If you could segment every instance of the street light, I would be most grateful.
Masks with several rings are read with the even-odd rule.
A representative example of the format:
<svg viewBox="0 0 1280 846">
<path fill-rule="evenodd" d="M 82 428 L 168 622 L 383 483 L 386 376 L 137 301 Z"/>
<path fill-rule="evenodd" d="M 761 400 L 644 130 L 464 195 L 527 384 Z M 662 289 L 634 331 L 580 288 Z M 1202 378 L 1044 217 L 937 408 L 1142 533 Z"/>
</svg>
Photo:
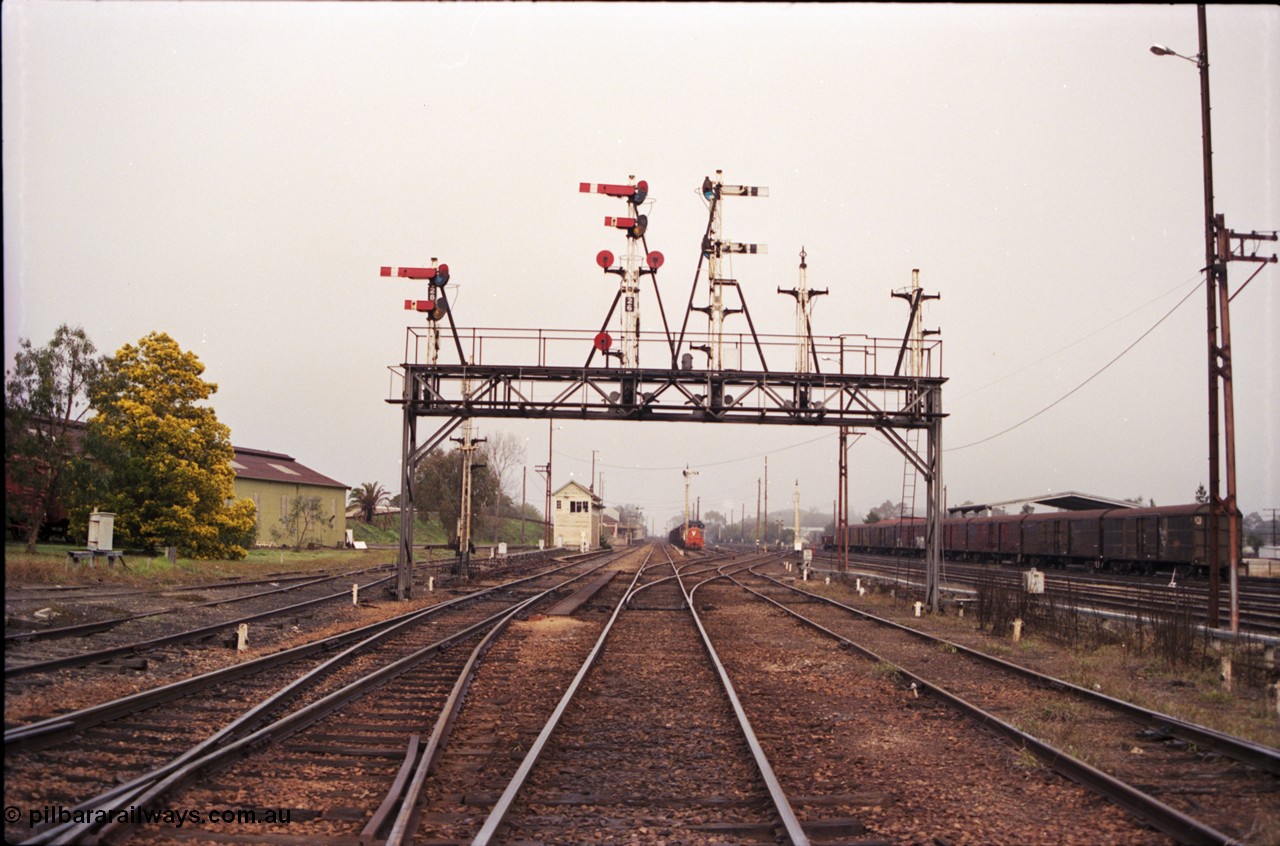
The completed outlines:
<svg viewBox="0 0 1280 846">
<path fill-rule="evenodd" d="M 1163 45 L 1152 45 L 1149 50 L 1156 56 L 1172 56 L 1193 62 L 1199 69 L 1200 80 L 1204 195 L 1208 370 L 1209 473 L 1208 558 L 1210 582 L 1207 622 L 1212 629 L 1219 626 L 1220 572 L 1221 561 L 1219 517 L 1225 503 L 1219 494 L 1219 373 L 1229 380 L 1229 339 L 1220 346 L 1218 342 L 1219 287 L 1225 292 L 1225 261 L 1219 261 L 1217 246 L 1217 227 L 1214 211 L 1208 46 L 1205 5 L 1197 4 L 1199 53 L 1193 57 L 1182 55 Z M 1228 380 L 1226 394 L 1228 476 L 1226 505 L 1228 525 L 1234 530 L 1235 495 L 1233 414 L 1230 386 Z M 1232 630 L 1237 629 L 1237 573 L 1235 548 L 1229 548 Z M 1233 542 L 1236 533 L 1230 533 Z"/>
<path fill-rule="evenodd" d="M 1190 61 L 1199 65 L 1200 61 L 1199 57 L 1191 57 L 1182 55 L 1163 45 L 1157 45 L 1150 46 L 1150 52 L 1158 56 L 1170 55 Z"/>
</svg>

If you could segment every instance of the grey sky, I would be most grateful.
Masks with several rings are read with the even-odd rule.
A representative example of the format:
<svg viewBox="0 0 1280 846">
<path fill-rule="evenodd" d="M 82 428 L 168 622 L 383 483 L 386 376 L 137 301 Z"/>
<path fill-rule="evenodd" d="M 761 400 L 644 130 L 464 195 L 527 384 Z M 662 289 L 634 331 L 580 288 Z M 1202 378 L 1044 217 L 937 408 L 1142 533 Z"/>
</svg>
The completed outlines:
<svg viewBox="0 0 1280 846">
<path fill-rule="evenodd" d="M 696 189 L 719 167 L 727 182 L 770 187 L 770 197 L 726 204 L 726 235 L 770 248 L 733 266 L 760 331 L 790 333 L 794 306 L 775 289 L 794 286 L 799 247 L 807 249 L 810 286 L 832 290 L 814 308 L 815 333 L 900 336 L 907 309 L 888 292 L 909 285 L 912 267 L 941 299 L 929 307 L 925 325 L 944 331 L 945 479 L 951 504 L 1068 490 L 1187 503 L 1207 476 L 1205 308 L 1198 292 L 1105 373 L 1027 425 L 984 441 L 1063 397 L 1144 333 L 1195 287 L 1204 258 L 1198 73 L 1192 63 L 1148 53 L 1151 43 L 1197 52 L 1195 6 L 976 5 L 101 3 L 8 1 L 3 4 L 5 366 L 22 336 L 42 345 L 60 322 L 82 325 L 103 352 L 161 330 L 198 354 L 219 387 L 213 403 L 237 445 L 285 452 L 350 485 L 375 480 L 397 490 L 400 425 L 387 368 L 402 359 L 412 283 L 379 278 L 378 266 L 448 262 L 458 285 L 454 315 L 463 326 L 598 329 L 617 287 L 593 262 L 623 240 L 600 221 L 622 209 L 577 191 L 578 183 L 647 179 L 654 200 L 647 243 L 667 256 L 660 280 L 668 313 L 686 300 L 707 215 Z M 700 470 L 693 489 L 703 508 L 755 515 L 756 481 L 769 454 L 770 510 L 788 505 L 797 478 L 803 504 L 830 513 L 836 487 L 834 430 L 574 423 L 555 433 L 556 482 L 589 478 L 593 448 L 607 501 L 640 503 L 660 523 L 681 508 L 685 463 Z M 1280 11 L 1276 5 L 1209 7 L 1216 208 L 1235 230 L 1280 229 Z M 1280 506 L 1280 288 L 1273 264 L 1232 303 L 1240 498 L 1244 511 Z M 853 510 L 900 497 L 902 458 L 874 433 L 850 450 Z M 548 423 L 481 421 L 478 432 L 509 431 L 528 439 L 529 501 L 542 505 L 534 464 L 546 461 Z M 1230 265 L 1234 290 L 1255 268 Z M 659 328 L 651 295 L 643 328 Z"/>
</svg>

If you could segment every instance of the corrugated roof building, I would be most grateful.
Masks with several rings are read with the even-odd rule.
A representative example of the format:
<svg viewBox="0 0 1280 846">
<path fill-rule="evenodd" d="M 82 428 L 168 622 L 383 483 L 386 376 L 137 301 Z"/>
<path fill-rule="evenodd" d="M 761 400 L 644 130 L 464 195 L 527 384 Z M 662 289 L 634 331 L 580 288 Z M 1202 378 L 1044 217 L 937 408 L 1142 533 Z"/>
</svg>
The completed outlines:
<svg viewBox="0 0 1280 846">
<path fill-rule="evenodd" d="M 236 496 L 251 498 L 257 507 L 257 538 L 260 545 L 273 544 L 272 528 L 282 526 L 282 517 L 288 514 L 295 497 L 319 497 L 321 505 L 322 518 L 309 535 L 310 542 L 323 547 L 342 547 L 345 542 L 345 514 L 348 486 L 297 462 L 292 456 L 266 451 L 235 447 L 231 466 L 236 474 L 234 485 Z"/>
</svg>

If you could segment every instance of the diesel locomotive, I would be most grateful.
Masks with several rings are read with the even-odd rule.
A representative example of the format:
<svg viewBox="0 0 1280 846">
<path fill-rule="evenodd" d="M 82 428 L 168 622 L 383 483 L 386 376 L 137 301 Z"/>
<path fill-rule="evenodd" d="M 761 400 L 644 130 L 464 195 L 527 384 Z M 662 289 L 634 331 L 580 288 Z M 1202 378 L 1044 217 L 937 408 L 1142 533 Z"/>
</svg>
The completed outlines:
<svg viewBox="0 0 1280 846">
<path fill-rule="evenodd" d="M 690 520 L 687 525 L 683 522 L 671 530 L 668 536 L 668 542 L 683 549 L 692 550 L 699 550 L 704 548 L 704 523 L 699 520 Z"/>
</svg>

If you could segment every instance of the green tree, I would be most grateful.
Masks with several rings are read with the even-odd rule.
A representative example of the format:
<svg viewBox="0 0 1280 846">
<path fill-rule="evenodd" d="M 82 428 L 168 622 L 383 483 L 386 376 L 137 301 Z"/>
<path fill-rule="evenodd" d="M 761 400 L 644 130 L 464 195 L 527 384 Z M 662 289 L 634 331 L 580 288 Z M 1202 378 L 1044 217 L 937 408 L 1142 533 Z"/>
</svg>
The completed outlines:
<svg viewBox="0 0 1280 846">
<path fill-rule="evenodd" d="M 134 345 L 124 345 L 108 363 L 105 374 L 90 395 L 97 415 L 89 421 L 89 449 L 100 466 L 100 484 L 90 491 L 94 504 L 115 514 L 115 531 L 124 545 L 153 550 L 170 544 L 191 558 L 243 558 L 254 531 L 255 507 L 250 499 L 234 499 L 233 449 L 228 428 L 218 421 L 214 409 L 205 404 L 218 387 L 200 378 L 205 368 L 194 353 L 186 352 L 166 333 L 151 333 Z"/>
<path fill-rule="evenodd" d="M 457 449 L 449 450 L 437 449 L 428 454 L 418 465 L 415 472 L 414 503 L 420 514 L 438 513 L 441 526 L 453 545 L 458 543 L 458 521 L 461 511 L 461 462 L 464 453 Z M 496 479 L 488 467 L 476 467 L 472 474 L 472 538 L 482 536 L 481 503 L 490 502 L 498 487 Z"/>
<path fill-rule="evenodd" d="M 278 543 L 288 541 L 295 551 L 301 550 L 304 544 L 314 539 L 314 535 L 324 517 L 322 502 L 320 496 L 304 497 L 300 495 L 292 498 L 287 512 L 281 516 L 278 524 L 272 527 L 271 533 L 274 540 Z"/>
<path fill-rule="evenodd" d="M 360 507 L 361 517 L 365 523 L 372 523 L 379 507 L 389 504 L 390 496 L 383 486 L 378 482 L 366 482 L 350 491 L 348 505 Z"/>
<path fill-rule="evenodd" d="M 82 459 L 74 431 L 88 410 L 88 395 L 102 368 L 102 361 L 81 327 L 59 326 L 49 344 L 37 350 L 28 339 L 21 339 L 12 370 L 6 371 L 5 404 L 6 476 L 11 485 L 6 500 L 10 524 L 24 527 L 28 553 L 34 551 L 47 515 L 61 503 L 64 485 Z"/>
</svg>

